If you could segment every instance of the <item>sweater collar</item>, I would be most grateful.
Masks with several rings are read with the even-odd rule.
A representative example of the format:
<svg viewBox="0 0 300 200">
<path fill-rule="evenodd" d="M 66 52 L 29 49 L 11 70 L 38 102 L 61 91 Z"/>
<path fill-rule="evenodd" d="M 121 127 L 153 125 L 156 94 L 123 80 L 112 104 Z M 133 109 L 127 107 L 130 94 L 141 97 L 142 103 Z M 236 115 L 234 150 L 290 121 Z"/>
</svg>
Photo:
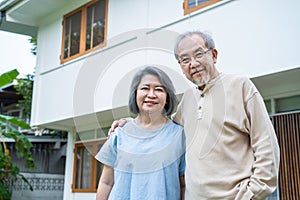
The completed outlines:
<svg viewBox="0 0 300 200">
<path fill-rule="evenodd" d="M 213 79 L 209 81 L 206 85 L 199 87 L 200 86 L 196 86 L 196 89 L 202 93 L 204 93 L 214 86 L 217 82 L 223 78 L 224 75 L 221 71 L 218 76 L 217 76 Z"/>
</svg>

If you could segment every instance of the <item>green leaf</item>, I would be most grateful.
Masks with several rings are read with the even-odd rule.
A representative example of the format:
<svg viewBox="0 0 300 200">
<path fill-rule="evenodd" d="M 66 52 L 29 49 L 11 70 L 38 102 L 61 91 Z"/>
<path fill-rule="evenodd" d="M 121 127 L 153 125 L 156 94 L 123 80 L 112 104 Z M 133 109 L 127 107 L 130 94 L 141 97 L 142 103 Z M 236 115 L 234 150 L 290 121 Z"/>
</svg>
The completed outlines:
<svg viewBox="0 0 300 200">
<path fill-rule="evenodd" d="M 10 71 L 9 71 L 1 75 L 0 76 L 0 88 L 12 82 L 19 74 L 19 72 L 15 69 Z"/>
<path fill-rule="evenodd" d="M 2 199 L 4 200 L 11 199 L 11 194 L 7 186 L 5 185 L 3 184 L 5 183 L 0 182 L 0 199 L 2 200 Z"/>
<path fill-rule="evenodd" d="M 7 121 L 24 129 L 30 129 L 30 126 L 21 120 L 19 120 L 14 117 L 3 115 L 0 114 L 0 121 L 5 122 Z"/>
</svg>

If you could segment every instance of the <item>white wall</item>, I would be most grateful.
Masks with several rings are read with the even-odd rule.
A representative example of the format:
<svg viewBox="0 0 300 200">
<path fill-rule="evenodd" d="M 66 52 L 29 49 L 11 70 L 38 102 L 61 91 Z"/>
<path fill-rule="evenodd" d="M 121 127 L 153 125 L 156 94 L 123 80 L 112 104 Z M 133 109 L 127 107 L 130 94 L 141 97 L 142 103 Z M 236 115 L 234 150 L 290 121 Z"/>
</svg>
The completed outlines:
<svg viewBox="0 0 300 200">
<path fill-rule="evenodd" d="M 212 33 L 219 51 L 218 67 L 223 71 L 229 73 L 237 73 L 246 75 L 252 77 L 292 68 L 300 66 L 300 58 L 297 53 L 297 48 L 300 44 L 300 40 L 296 38 L 300 35 L 300 13 L 297 11 L 300 6 L 300 1 L 294 0 L 289 0 L 284 2 L 277 0 L 240 0 L 238 1 L 223 1 L 227 3 L 223 5 L 202 13 L 200 11 L 193 13 L 184 20 L 166 26 L 168 29 L 179 32 L 183 32 L 187 30 L 205 30 Z"/>
<path fill-rule="evenodd" d="M 62 9 L 41 22 L 39 29 L 38 66 L 36 82 L 39 87 L 35 88 L 34 97 L 32 124 L 37 125 L 67 118 L 78 115 L 104 110 L 127 103 L 126 89 L 129 84 L 131 76 L 126 77 L 127 72 L 139 66 L 146 64 L 160 64 L 176 72 L 175 84 L 178 91 L 182 92 L 187 86 L 182 74 L 178 65 L 173 57 L 172 52 L 175 36 L 179 33 L 189 30 L 203 29 L 212 33 L 215 39 L 219 55 L 217 64 L 220 70 L 229 73 L 238 73 L 252 77 L 288 69 L 300 66 L 300 58 L 297 53 L 297 48 L 300 44 L 298 37 L 300 33 L 300 16 L 297 10 L 300 6 L 300 0 L 289 0 L 283 3 L 278 0 L 223 0 L 218 5 L 183 16 L 182 0 L 169 0 L 165 1 L 151 0 L 120 1 L 116 0 L 109 0 L 108 19 L 108 38 L 107 47 L 91 55 L 87 55 L 76 60 L 61 65 L 59 59 L 61 47 L 61 17 L 71 10 L 71 6 Z M 121 95 L 125 97 L 114 103 L 112 97 L 122 91 Z M 118 85 L 125 77 L 124 83 L 121 90 Z M 164 31 L 158 30 L 151 32 L 155 28 L 164 27 Z M 162 37 L 151 38 L 154 34 Z M 170 35 L 163 35 L 169 30 Z M 148 39 L 143 38 L 147 35 Z"/>
</svg>

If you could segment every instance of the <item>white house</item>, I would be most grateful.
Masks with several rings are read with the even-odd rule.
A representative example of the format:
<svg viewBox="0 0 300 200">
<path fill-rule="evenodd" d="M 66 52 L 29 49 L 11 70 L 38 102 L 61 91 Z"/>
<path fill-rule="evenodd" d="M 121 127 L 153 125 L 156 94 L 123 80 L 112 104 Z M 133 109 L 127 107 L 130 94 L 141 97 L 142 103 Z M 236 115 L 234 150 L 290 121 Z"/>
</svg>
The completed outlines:
<svg viewBox="0 0 300 200">
<path fill-rule="evenodd" d="M 300 16 L 299 11 L 300 1 L 296 0 L 281 1 L 277 0 L 163 0 L 33 0 L 0 0 L 1 21 L 0 30 L 30 35 L 38 38 L 38 43 L 31 125 L 40 128 L 50 128 L 69 131 L 68 140 L 63 200 L 94 199 L 98 180 L 101 173 L 101 165 L 93 157 L 106 139 L 105 135 L 113 120 L 130 115 L 127 106 L 129 85 L 133 72 L 142 65 L 159 65 L 171 76 L 179 96 L 189 85 L 173 55 L 173 46 L 177 35 L 188 30 L 205 30 L 211 32 L 215 40 L 219 54 L 217 66 L 222 72 L 243 74 L 251 78 L 263 95 L 271 117 L 283 116 L 286 112 L 298 116 L 300 108 L 300 56 L 298 48 L 300 44 Z M 286 195 L 300 195 L 296 188 L 288 192 L 284 189 L 293 178 L 293 174 L 300 172 L 288 170 L 285 176 L 289 176 L 289 181 L 285 180 L 282 173 L 277 196 L 282 198 Z M 299 143 L 291 151 L 298 152 Z M 289 146 L 282 143 L 281 149 Z M 282 163 L 288 164 L 289 161 L 283 159 Z M 296 131 L 293 137 L 299 137 Z"/>
</svg>

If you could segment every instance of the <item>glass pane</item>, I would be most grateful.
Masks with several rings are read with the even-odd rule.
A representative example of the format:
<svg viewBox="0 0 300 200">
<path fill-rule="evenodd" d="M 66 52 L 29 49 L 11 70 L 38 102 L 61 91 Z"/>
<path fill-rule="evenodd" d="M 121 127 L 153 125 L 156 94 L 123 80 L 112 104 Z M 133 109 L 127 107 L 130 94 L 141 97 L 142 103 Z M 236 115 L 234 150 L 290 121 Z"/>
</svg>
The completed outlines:
<svg viewBox="0 0 300 200">
<path fill-rule="evenodd" d="M 278 113 L 285 112 L 300 110 L 300 95 L 296 96 L 288 97 L 284 98 L 276 99 L 276 110 Z"/>
<path fill-rule="evenodd" d="M 188 8 L 191 8 L 196 6 L 196 1 L 194 0 L 188 0 Z"/>
<path fill-rule="evenodd" d="M 108 134 L 108 132 L 110 128 L 111 127 L 105 127 L 107 128 L 97 129 L 97 138 L 106 138 Z"/>
<path fill-rule="evenodd" d="M 93 130 L 83 131 L 84 132 L 79 132 L 77 137 L 76 140 L 77 141 L 84 141 L 94 139 L 96 138 L 95 133 L 96 135 L 95 130 L 94 128 Z"/>
<path fill-rule="evenodd" d="M 268 113 L 271 114 L 271 100 L 264 100 L 265 105 Z"/>
<path fill-rule="evenodd" d="M 188 8 L 192 8 L 202 4 L 209 1 L 210 0 L 188 0 Z"/>
<path fill-rule="evenodd" d="M 92 146 L 82 146 L 84 147 L 79 147 L 77 148 L 76 161 L 76 167 L 77 165 L 76 172 L 76 183 L 75 188 L 78 189 L 90 189 L 91 185 L 91 181 L 92 163 L 92 155 L 89 153 L 92 152 Z"/>
<path fill-rule="evenodd" d="M 104 39 L 104 35 L 105 17 L 105 1 L 102 0 L 92 5 L 87 8 L 87 18 L 86 25 L 87 23 L 86 36 L 86 50 L 90 49 L 102 43 Z"/>
<path fill-rule="evenodd" d="M 69 57 L 79 53 L 80 44 L 80 40 L 81 20 L 81 11 L 73 15 L 66 18 L 65 28 L 64 43 L 64 58 L 68 58 Z"/>
</svg>

